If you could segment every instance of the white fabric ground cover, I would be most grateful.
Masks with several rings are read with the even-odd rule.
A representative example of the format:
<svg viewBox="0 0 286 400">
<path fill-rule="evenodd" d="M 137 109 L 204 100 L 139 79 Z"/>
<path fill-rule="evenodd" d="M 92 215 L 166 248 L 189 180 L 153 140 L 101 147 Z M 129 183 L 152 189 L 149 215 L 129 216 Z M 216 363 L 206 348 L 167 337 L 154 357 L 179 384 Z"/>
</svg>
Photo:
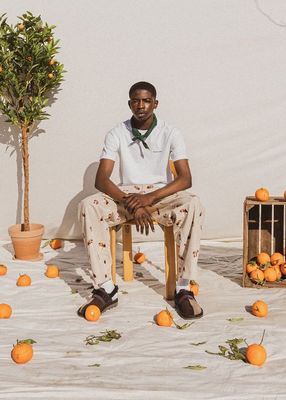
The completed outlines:
<svg viewBox="0 0 286 400">
<path fill-rule="evenodd" d="M 153 320 L 155 314 L 167 306 L 172 309 L 162 297 L 164 289 L 163 242 L 143 243 L 139 244 L 147 259 L 143 265 L 135 267 L 135 278 L 133 282 L 124 282 L 118 275 L 118 283 L 120 287 L 118 307 L 105 313 L 97 323 L 90 323 L 78 317 L 76 311 L 88 296 L 90 283 L 86 254 L 81 241 L 70 242 L 66 241 L 63 249 L 55 251 L 47 247 L 43 249 L 45 261 L 33 263 L 29 262 L 13 261 L 10 244 L 4 241 L 0 250 L 0 263 L 5 263 L 9 269 L 7 275 L 0 278 L 0 303 L 9 303 L 13 309 L 12 318 L 0 321 L 0 399 L 117 399 L 248 399 L 286 399 L 285 372 L 286 350 L 284 344 L 286 332 L 285 289 L 254 289 L 242 288 L 238 283 L 241 279 L 241 246 L 233 246 L 230 242 L 221 246 L 203 242 L 200 261 L 200 292 L 198 299 L 206 314 L 185 330 L 158 327 Z M 205 350 L 217 352 L 219 344 L 236 337 L 246 338 L 248 343 L 259 342 L 265 328 L 266 332 L 264 343 L 269 357 L 263 367 L 257 367 L 238 361 L 231 361 L 219 356 L 206 354 Z M 10 359 L 10 351 L 16 339 L 35 339 L 33 360 L 26 365 L 17 365 Z M 123 336 L 118 340 L 87 347 L 83 340 L 89 335 L 97 335 L 108 329 L 116 329 Z M 260 319 L 253 316 L 244 309 L 258 299 L 262 299 L 269 304 L 269 316 Z M 60 267 L 61 277 L 56 279 L 45 278 L 45 262 L 55 263 Z M 20 288 L 15 285 L 19 273 L 28 273 L 32 279 L 32 287 Z M 187 369 L 183 367 L 198 364 L 208 367 L 200 371 Z M 230 323 L 227 318 L 244 317 L 240 323 Z M 181 324 L 185 322 L 174 313 L 176 322 Z M 204 346 L 194 346 L 190 343 L 205 342 Z M 121 255 L 118 246 L 118 266 Z M 101 365 L 97 367 L 88 366 L 96 363 Z M 122 275 L 122 268 L 118 268 L 118 274 Z"/>
</svg>

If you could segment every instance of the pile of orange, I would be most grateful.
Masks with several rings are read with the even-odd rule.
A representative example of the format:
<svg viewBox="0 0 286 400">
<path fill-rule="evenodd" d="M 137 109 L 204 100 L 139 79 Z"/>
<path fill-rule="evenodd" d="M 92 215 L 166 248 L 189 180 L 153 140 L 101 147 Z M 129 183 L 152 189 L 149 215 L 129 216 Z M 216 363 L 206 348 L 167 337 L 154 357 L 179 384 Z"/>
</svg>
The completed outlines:
<svg viewBox="0 0 286 400">
<path fill-rule="evenodd" d="M 272 282 L 279 281 L 281 278 L 286 277 L 286 264 L 284 260 L 284 256 L 280 253 L 276 252 L 271 255 L 265 252 L 260 252 L 253 260 L 249 261 L 246 267 L 246 271 L 250 279 L 255 283 Z"/>
</svg>

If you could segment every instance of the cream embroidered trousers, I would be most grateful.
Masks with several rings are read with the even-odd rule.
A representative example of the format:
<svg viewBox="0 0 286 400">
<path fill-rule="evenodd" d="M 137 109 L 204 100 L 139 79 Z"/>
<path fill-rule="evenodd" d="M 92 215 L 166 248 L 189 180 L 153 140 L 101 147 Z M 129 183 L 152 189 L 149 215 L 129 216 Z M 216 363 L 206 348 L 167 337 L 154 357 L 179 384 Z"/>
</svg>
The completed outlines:
<svg viewBox="0 0 286 400">
<path fill-rule="evenodd" d="M 204 217 L 204 209 L 198 197 L 186 191 L 180 191 L 161 200 L 152 207 L 152 218 L 159 224 L 165 226 L 173 225 L 175 241 L 179 245 L 178 264 L 178 278 L 191 279 L 197 280 L 197 264 L 198 260 L 201 234 Z M 109 227 L 114 226 L 132 219 L 132 215 L 125 210 L 122 203 L 114 201 L 111 197 L 101 192 L 99 192 L 86 198 L 80 202 L 78 211 L 82 229 L 83 239 L 88 253 L 94 280 L 94 285 L 96 288 L 106 281 L 111 279 L 111 260 Z M 119 188 L 126 193 L 148 193 L 157 189 L 156 185 L 124 185 Z"/>
</svg>

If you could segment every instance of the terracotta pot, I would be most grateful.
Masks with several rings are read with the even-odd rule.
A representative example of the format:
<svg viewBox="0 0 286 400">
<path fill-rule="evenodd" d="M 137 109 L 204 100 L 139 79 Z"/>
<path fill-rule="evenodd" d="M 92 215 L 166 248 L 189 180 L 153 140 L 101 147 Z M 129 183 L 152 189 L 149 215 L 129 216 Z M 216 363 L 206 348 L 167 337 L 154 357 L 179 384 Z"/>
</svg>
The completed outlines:
<svg viewBox="0 0 286 400">
<path fill-rule="evenodd" d="M 20 224 L 10 226 L 8 231 L 11 238 L 15 253 L 15 259 L 24 260 L 34 261 L 38 261 L 43 258 L 43 254 L 39 252 L 43 233 L 44 233 L 44 226 L 40 224 L 30 224 L 30 231 L 21 231 L 21 224 Z"/>
</svg>

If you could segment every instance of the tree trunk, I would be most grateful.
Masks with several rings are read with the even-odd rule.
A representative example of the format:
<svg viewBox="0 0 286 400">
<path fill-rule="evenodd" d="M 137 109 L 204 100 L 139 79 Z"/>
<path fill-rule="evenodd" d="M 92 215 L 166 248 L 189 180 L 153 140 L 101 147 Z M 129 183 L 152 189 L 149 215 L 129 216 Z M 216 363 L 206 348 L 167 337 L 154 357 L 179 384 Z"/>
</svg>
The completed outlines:
<svg viewBox="0 0 286 400">
<path fill-rule="evenodd" d="M 29 162 L 28 141 L 28 136 L 29 128 L 25 126 L 21 126 L 22 136 L 22 156 L 24 175 L 24 206 L 23 210 L 24 216 L 24 222 L 22 225 L 22 231 L 29 231 L 30 229 L 29 205 Z"/>
</svg>

